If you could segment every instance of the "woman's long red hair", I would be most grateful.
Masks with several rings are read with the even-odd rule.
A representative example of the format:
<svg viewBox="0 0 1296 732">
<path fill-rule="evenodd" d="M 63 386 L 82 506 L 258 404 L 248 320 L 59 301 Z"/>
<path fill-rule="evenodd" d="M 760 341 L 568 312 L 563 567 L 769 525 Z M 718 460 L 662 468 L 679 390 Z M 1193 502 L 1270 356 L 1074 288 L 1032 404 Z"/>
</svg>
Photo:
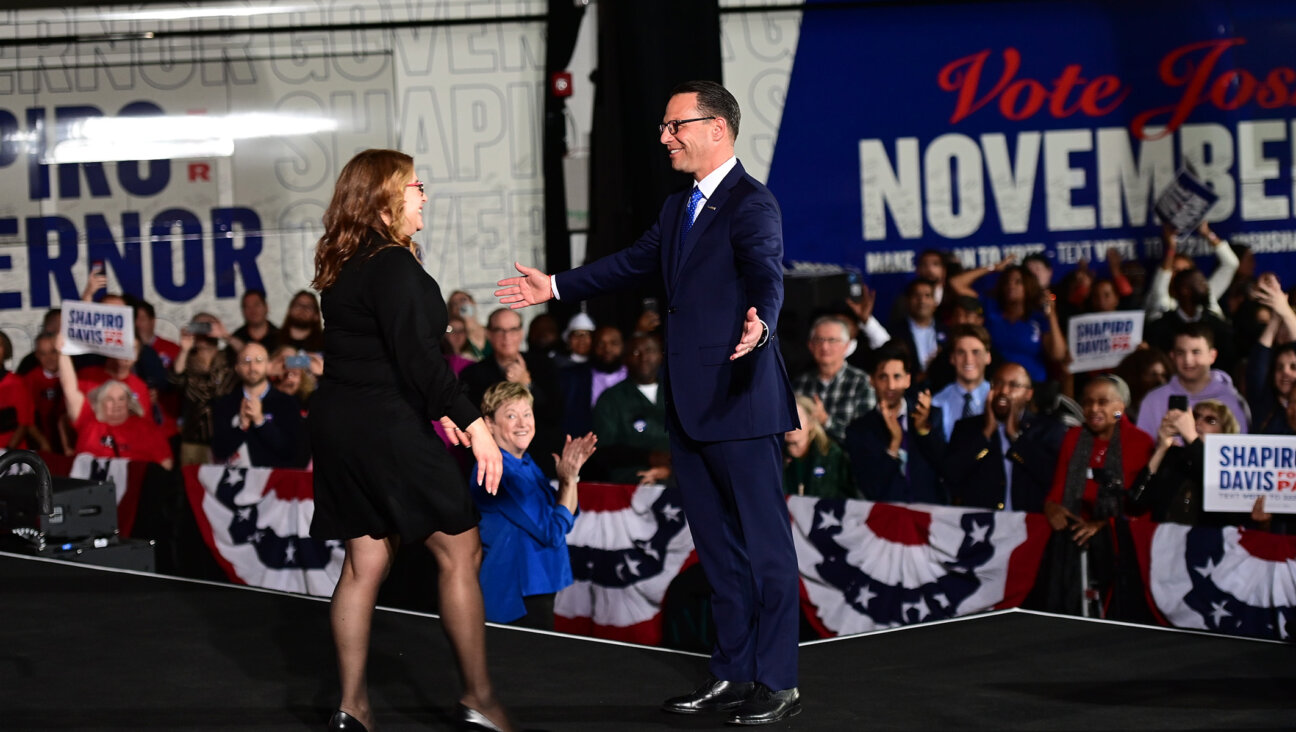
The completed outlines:
<svg viewBox="0 0 1296 732">
<path fill-rule="evenodd" d="M 339 175 L 331 202 L 323 217 L 325 231 L 318 243 L 315 258 L 315 276 L 311 286 L 322 293 L 335 283 L 343 266 L 353 257 L 367 246 L 371 233 L 376 233 L 392 246 L 398 246 L 408 249 L 417 256 L 412 239 L 398 231 L 404 218 L 405 183 L 414 173 L 413 159 L 408 154 L 393 150 L 370 149 L 359 153 L 348 162 Z M 383 220 L 383 213 L 388 214 L 389 223 Z"/>
</svg>

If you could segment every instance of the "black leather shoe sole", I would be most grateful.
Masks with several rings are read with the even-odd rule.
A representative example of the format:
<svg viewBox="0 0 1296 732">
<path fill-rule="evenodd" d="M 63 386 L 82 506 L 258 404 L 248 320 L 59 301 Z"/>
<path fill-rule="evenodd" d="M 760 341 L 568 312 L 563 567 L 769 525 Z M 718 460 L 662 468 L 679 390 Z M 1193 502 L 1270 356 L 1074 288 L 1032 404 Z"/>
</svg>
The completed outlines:
<svg viewBox="0 0 1296 732">
<path fill-rule="evenodd" d="M 799 701 L 776 715 L 755 715 L 748 717 L 737 715 L 726 720 L 726 724 L 737 726 L 756 726 L 775 723 L 797 715 L 803 710 Z"/>
<path fill-rule="evenodd" d="M 660 706 L 660 710 L 668 713 L 693 715 L 733 711 L 743 705 L 744 699 L 721 703 L 709 703 L 705 705 L 693 705 L 664 703 Z"/>
</svg>

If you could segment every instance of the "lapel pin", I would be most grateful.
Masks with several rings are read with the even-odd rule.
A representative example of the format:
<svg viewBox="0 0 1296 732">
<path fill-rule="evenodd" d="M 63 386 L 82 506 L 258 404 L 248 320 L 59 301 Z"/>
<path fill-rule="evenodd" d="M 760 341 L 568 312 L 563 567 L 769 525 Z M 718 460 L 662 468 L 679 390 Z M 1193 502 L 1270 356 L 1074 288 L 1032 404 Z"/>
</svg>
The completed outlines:
<svg viewBox="0 0 1296 732">
<path fill-rule="evenodd" d="M 709 205 L 705 207 L 709 210 L 716 210 L 716 207 L 714 206 Z"/>
</svg>

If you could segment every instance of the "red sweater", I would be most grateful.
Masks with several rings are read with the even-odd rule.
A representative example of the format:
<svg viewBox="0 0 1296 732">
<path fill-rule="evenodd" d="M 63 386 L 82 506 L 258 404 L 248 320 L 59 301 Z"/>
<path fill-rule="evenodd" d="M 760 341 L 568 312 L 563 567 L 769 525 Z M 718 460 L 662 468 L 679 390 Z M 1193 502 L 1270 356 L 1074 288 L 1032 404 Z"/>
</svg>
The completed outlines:
<svg viewBox="0 0 1296 732">
<path fill-rule="evenodd" d="M 1148 464 L 1155 447 L 1154 439 L 1127 420 L 1121 424 L 1121 443 L 1123 485 L 1127 488 L 1132 486 L 1140 471 Z M 1047 500 L 1062 505 L 1068 465 L 1076 449 L 1081 430 L 1087 429 L 1083 426 L 1075 426 L 1067 432 L 1062 443 L 1052 488 Z M 1081 515 L 1087 519 L 1092 515 L 1098 492 L 1098 483 L 1089 477 L 1086 481 L 1081 500 Z M 1095 438 L 1089 465 L 1090 469 L 1104 467 L 1110 441 Z"/>
</svg>

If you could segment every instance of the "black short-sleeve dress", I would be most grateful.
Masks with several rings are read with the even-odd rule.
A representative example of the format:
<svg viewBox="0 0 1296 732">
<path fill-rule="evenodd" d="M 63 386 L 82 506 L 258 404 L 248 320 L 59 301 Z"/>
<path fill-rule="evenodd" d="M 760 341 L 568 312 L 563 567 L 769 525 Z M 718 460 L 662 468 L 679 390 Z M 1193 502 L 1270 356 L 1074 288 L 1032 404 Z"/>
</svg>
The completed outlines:
<svg viewBox="0 0 1296 732">
<path fill-rule="evenodd" d="M 314 461 L 315 511 L 310 534 L 318 539 L 348 539 L 366 535 L 377 537 L 399 535 L 404 542 L 418 542 L 436 531 L 457 534 L 476 526 L 479 518 L 465 480 L 430 423 L 447 414 L 462 429 L 480 416 L 442 356 L 439 345 L 449 319 L 439 287 L 407 249 L 386 245 L 375 233 L 365 250 L 352 257 L 320 300 L 324 322 L 324 374 L 312 401 L 308 421 Z"/>
</svg>

